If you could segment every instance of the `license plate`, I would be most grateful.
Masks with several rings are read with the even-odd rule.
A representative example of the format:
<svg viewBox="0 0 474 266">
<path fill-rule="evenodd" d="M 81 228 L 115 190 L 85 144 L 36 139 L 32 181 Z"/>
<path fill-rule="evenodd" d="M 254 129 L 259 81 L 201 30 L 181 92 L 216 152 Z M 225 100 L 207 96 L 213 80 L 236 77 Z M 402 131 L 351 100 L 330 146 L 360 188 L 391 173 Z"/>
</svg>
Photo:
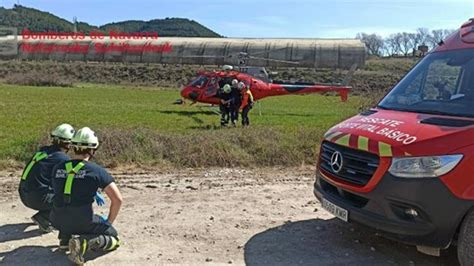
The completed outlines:
<svg viewBox="0 0 474 266">
<path fill-rule="evenodd" d="M 348 220 L 348 211 L 332 203 L 325 199 L 323 199 L 322 202 L 322 207 L 327 211 L 335 216 L 340 219 L 347 222 Z"/>
</svg>

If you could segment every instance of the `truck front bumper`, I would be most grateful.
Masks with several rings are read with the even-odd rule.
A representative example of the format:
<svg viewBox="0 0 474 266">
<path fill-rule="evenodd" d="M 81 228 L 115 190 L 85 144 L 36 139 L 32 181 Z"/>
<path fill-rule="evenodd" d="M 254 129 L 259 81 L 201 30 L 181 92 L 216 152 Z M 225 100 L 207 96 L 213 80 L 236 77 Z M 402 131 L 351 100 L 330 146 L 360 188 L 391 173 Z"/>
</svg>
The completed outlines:
<svg viewBox="0 0 474 266">
<path fill-rule="evenodd" d="M 467 201 L 456 198 L 438 178 L 422 179 L 403 179 L 395 177 L 387 173 L 378 184 L 375 189 L 368 193 L 357 193 L 339 188 L 327 177 L 321 174 L 318 169 L 314 186 L 314 194 L 321 201 L 325 199 L 349 212 L 348 217 L 349 221 L 365 225 L 375 229 L 388 238 L 409 244 L 441 248 L 445 248 L 449 246 L 465 214 L 474 205 L 474 201 Z"/>
</svg>

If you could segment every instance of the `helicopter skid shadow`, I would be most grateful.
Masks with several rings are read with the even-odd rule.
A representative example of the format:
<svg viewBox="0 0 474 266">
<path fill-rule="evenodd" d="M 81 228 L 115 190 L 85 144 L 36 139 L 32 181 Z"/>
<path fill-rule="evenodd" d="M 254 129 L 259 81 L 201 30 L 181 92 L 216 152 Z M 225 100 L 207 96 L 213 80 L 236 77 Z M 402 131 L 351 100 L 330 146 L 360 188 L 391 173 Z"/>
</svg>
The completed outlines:
<svg viewBox="0 0 474 266">
<path fill-rule="evenodd" d="M 188 117 L 198 124 L 204 124 L 205 122 L 201 119 L 195 116 L 198 115 L 215 116 L 215 113 L 211 111 L 158 111 L 159 113 L 167 115 L 176 115 Z"/>
<path fill-rule="evenodd" d="M 166 114 L 174 114 L 184 116 L 202 115 L 215 115 L 215 113 L 211 111 L 171 111 L 167 110 L 165 111 L 158 111 L 159 113 Z"/>
</svg>

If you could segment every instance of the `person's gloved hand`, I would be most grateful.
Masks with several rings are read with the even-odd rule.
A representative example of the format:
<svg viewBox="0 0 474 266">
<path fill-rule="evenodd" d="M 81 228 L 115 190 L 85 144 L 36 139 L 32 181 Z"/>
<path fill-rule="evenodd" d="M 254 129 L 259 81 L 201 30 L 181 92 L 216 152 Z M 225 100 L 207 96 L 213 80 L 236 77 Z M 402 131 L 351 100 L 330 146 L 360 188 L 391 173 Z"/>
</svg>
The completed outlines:
<svg viewBox="0 0 474 266">
<path fill-rule="evenodd" d="M 104 223 L 108 223 L 109 221 L 109 217 L 108 217 L 104 215 L 100 215 L 99 218 L 100 216 L 100 221 Z"/>
<path fill-rule="evenodd" d="M 104 215 L 102 215 L 98 217 L 100 217 L 100 222 L 103 223 L 108 224 L 109 223 L 108 219 L 109 218 Z"/>
<path fill-rule="evenodd" d="M 105 199 L 101 193 L 100 192 L 96 192 L 95 199 L 96 202 L 98 206 L 103 206 L 105 203 Z"/>
</svg>

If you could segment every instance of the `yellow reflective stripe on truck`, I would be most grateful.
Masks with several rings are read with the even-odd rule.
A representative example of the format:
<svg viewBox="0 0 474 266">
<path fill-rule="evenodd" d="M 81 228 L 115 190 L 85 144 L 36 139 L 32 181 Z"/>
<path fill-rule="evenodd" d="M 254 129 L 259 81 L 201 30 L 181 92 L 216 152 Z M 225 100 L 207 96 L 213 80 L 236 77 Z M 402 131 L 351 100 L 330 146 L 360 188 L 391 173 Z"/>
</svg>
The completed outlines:
<svg viewBox="0 0 474 266">
<path fill-rule="evenodd" d="M 346 134 L 348 135 L 343 136 L 336 141 L 335 143 L 341 145 L 345 146 L 349 146 L 350 136 L 350 134 Z"/>
<path fill-rule="evenodd" d="M 350 147 L 361 150 L 369 152 L 377 153 L 380 157 L 393 157 L 394 155 L 393 147 L 389 144 L 382 142 L 378 141 L 376 142 L 377 146 L 370 149 L 368 143 L 372 141 L 368 137 L 362 136 L 357 136 L 357 145 L 354 141 L 354 137 L 352 142 L 351 139 L 351 134 L 346 134 L 337 131 L 326 134 L 324 138 L 329 141 L 333 142 L 342 146 Z M 405 156 L 409 156 L 411 155 L 405 152 Z"/>
<path fill-rule="evenodd" d="M 367 137 L 359 136 L 358 139 L 358 149 L 366 151 L 370 150 L 369 149 L 369 139 Z"/>
<path fill-rule="evenodd" d="M 392 149 L 391 145 L 382 142 L 378 142 L 379 155 L 382 157 L 391 157 L 393 156 Z"/>
</svg>

